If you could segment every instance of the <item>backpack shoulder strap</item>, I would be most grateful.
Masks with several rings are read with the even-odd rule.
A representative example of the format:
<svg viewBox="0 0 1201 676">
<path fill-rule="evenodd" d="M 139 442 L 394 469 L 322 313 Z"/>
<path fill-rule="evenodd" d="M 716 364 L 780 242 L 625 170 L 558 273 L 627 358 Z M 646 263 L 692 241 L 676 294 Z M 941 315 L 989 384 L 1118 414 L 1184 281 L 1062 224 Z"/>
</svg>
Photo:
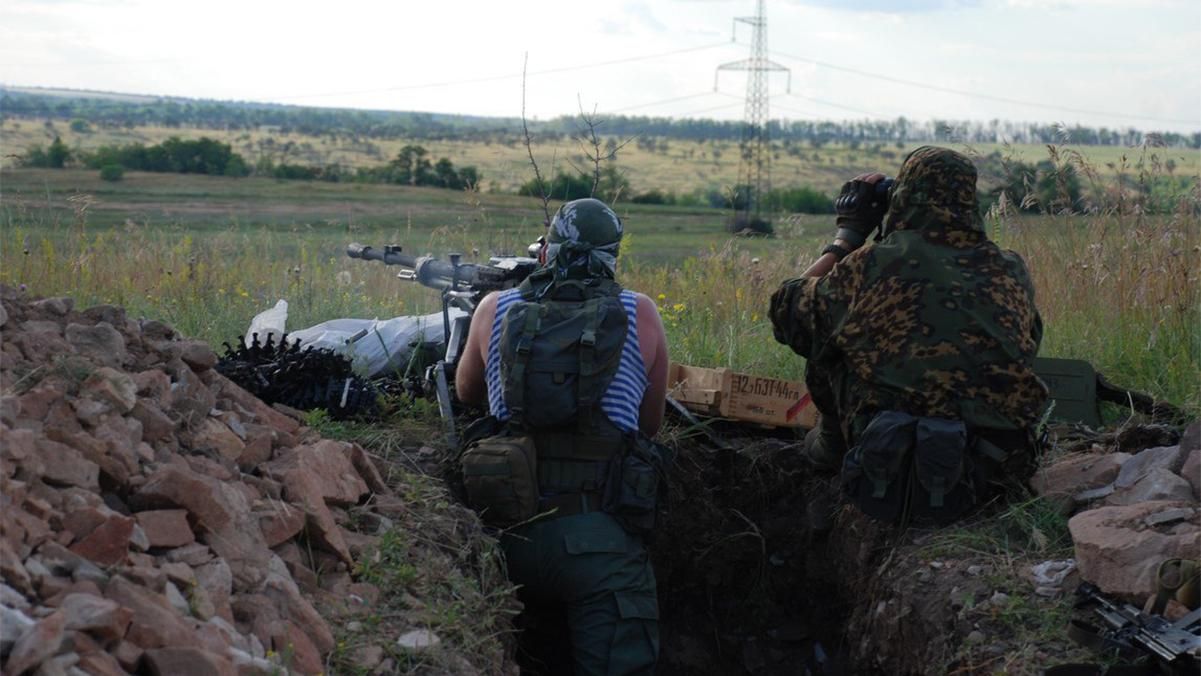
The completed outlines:
<svg viewBox="0 0 1201 676">
<path fill-rule="evenodd" d="M 523 424 L 525 403 L 524 399 L 526 370 L 529 360 L 533 341 L 541 327 L 541 306 L 529 302 L 525 309 L 524 323 L 514 351 L 514 361 L 510 376 L 513 381 L 514 386 L 510 391 L 511 401 L 506 402 L 510 412 L 513 422 L 519 425 Z"/>
</svg>

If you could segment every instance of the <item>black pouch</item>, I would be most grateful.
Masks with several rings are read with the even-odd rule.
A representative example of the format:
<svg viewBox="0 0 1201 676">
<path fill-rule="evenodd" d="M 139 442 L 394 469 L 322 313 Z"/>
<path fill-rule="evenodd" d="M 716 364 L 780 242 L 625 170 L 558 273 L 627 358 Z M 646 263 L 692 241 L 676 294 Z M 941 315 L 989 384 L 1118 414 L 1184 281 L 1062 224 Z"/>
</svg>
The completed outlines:
<svg viewBox="0 0 1201 676">
<path fill-rule="evenodd" d="M 670 456 L 669 449 L 640 434 L 628 436 L 623 453 L 614 457 L 605 488 L 602 509 L 614 517 L 631 534 L 648 535 L 654 528 L 659 506 L 666 501 L 667 486 L 665 478 L 665 468 Z"/>
<path fill-rule="evenodd" d="M 948 523 L 963 515 L 976 504 L 971 460 L 967 452 L 968 436 L 964 421 L 924 417 L 918 419 L 915 431 L 910 513 L 915 522 Z"/>
<path fill-rule="evenodd" d="M 875 416 L 860 435 L 855 446 L 845 455 L 841 478 L 844 493 L 859 509 L 872 518 L 890 522 L 900 521 L 905 511 L 908 488 L 908 476 L 917 418 L 899 411 L 884 411 Z"/>
</svg>

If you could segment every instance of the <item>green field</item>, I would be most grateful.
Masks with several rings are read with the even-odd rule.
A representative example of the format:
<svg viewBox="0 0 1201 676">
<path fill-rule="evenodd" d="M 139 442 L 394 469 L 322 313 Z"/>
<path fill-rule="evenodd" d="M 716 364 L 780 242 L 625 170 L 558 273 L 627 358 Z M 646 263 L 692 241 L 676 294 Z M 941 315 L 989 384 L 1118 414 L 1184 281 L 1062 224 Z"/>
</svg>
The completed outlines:
<svg viewBox="0 0 1201 676">
<path fill-rule="evenodd" d="M 218 345 L 243 333 L 254 315 L 283 298 L 290 302 L 289 328 L 301 328 L 338 317 L 385 317 L 433 312 L 438 308 L 437 293 L 394 278 L 395 269 L 345 257 L 346 243 L 402 244 L 412 253 L 464 252 L 469 260 L 521 251 L 542 232 L 541 201 L 509 195 L 407 187 L 129 172 L 121 182 L 102 182 L 93 170 L 0 170 L 0 282 L 40 296 L 71 295 L 82 306 L 103 302 L 124 305 L 132 315 L 167 320 L 184 333 Z M 987 223 L 994 238 L 1025 256 L 1035 277 L 1039 306 L 1047 325 L 1042 355 L 1089 359 L 1113 381 L 1201 411 L 1201 224 L 1196 195 L 1185 195 L 1177 214 L 1147 217 L 1136 206 L 1088 216 L 991 214 Z M 725 233 L 723 210 L 617 204 L 628 230 L 619 269 L 623 283 L 658 300 L 675 360 L 698 365 L 727 366 L 764 375 L 800 378 L 803 362 L 774 341 L 765 310 L 772 290 L 812 261 L 833 227 L 829 216 L 780 216 L 773 239 L 743 239 Z"/>
<path fill-rule="evenodd" d="M 382 166 L 397 155 L 401 147 L 413 143 L 424 146 L 433 158 L 448 157 L 456 167 L 475 165 L 482 171 L 484 192 L 513 193 L 533 176 L 519 127 L 505 143 L 491 143 L 449 140 L 371 139 L 335 134 L 316 136 L 281 133 L 277 130 L 233 131 L 179 127 L 100 128 L 84 133 L 73 132 L 65 122 L 11 119 L 0 125 L 4 148 L 0 167 L 13 167 L 13 156 L 34 145 L 47 146 L 57 134 L 70 147 L 90 151 L 102 145 L 136 143 L 155 144 L 175 135 L 189 140 L 205 136 L 228 143 L 252 165 L 265 156 L 279 162 L 313 165 L 342 164 L 351 167 Z M 629 142 L 617 152 L 616 166 L 637 193 L 655 189 L 680 195 L 712 189 L 724 190 L 737 183 L 739 150 L 736 142 L 656 139 L 655 150 Z M 865 142 L 853 148 L 843 144 L 828 144 L 815 148 L 800 142 L 777 148 L 772 157 L 772 186 L 779 188 L 808 186 L 833 194 L 846 178 L 868 171 L 896 172 L 906 153 L 918 144 L 903 145 Z M 1175 175 L 1196 176 L 1201 172 L 1201 151 L 1178 148 L 1129 148 L 1110 146 L 1088 146 L 1075 149 L 1103 177 L 1125 170 L 1129 174 L 1140 159 L 1166 166 L 1170 159 Z M 592 166 L 584 155 L 592 150 L 572 141 L 540 141 L 535 134 L 533 150 L 543 173 L 549 176 L 559 169 L 572 173 Z M 1030 163 L 1046 159 L 1049 151 L 1045 145 L 949 144 L 977 158 L 996 152 L 1007 158 Z M 989 187 L 998 177 L 984 177 Z M 619 137 L 618 144 L 632 140 Z"/>
</svg>

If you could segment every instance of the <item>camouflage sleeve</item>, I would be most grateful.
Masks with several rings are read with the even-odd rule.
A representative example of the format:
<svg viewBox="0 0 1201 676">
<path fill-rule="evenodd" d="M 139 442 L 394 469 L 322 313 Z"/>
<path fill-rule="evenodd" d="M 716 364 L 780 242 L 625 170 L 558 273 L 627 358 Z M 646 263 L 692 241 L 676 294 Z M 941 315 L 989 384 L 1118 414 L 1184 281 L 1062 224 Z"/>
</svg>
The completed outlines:
<svg viewBox="0 0 1201 676">
<path fill-rule="evenodd" d="M 770 313 L 776 341 L 787 345 L 795 352 L 809 359 L 819 359 L 833 332 L 841 326 L 864 275 L 873 248 L 869 245 L 852 252 L 821 278 L 796 278 L 785 281 L 772 296 Z"/>
<path fill-rule="evenodd" d="M 773 293 L 770 304 L 769 315 L 772 323 L 775 340 L 790 347 L 793 351 L 808 358 L 812 350 L 814 327 L 812 308 L 815 288 L 820 278 L 808 277 L 788 279 Z"/>
</svg>

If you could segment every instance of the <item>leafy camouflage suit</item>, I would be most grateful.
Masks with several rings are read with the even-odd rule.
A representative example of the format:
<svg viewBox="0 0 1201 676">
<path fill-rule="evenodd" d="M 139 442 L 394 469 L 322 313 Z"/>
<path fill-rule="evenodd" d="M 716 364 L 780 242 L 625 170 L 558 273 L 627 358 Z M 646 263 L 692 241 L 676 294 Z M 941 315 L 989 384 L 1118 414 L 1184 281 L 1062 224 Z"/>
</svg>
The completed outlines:
<svg viewBox="0 0 1201 676">
<path fill-rule="evenodd" d="M 892 188 L 883 238 L 850 253 L 823 276 L 787 280 L 772 296 L 770 313 L 776 339 L 808 359 L 805 381 L 824 420 L 838 421 L 842 438 L 852 442 L 876 411 L 897 410 L 920 416 L 962 419 L 971 427 L 1023 431 L 1037 420 L 1047 400 L 1047 389 L 1031 369 L 1042 336 L 1042 322 L 1034 304 L 1034 290 L 1025 264 L 1015 252 L 1000 249 L 984 233 L 976 197 L 976 169 L 968 158 L 951 150 L 926 146 L 909 154 Z"/>
</svg>

